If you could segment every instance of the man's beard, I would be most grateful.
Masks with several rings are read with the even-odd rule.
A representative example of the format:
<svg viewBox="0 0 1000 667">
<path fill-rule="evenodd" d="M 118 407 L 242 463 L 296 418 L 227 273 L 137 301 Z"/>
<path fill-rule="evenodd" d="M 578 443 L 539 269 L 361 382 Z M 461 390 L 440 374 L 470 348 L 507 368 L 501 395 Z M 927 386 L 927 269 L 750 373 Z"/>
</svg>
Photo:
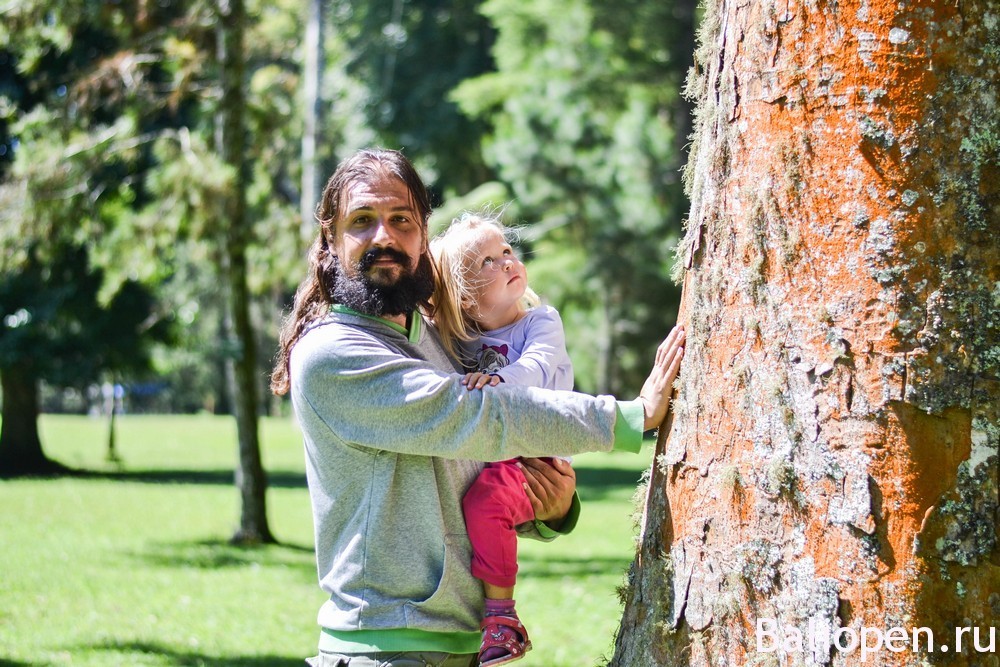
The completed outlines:
<svg viewBox="0 0 1000 667">
<path fill-rule="evenodd" d="M 333 291 L 334 301 L 360 313 L 372 316 L 391 316 L 409 314 L 431 297 L 434 288 L 433 273 L 429 257 L 426 253 L 421 254 L 415 270 L 409 268 L 410 258 L 398 250 L 384 248 L 368 250 L 360 259 L 349 277 L 337 257 L 337 274 Z M 392 284 L 377 283 L 368 272 L 373 263 L 384 256 L 395 260 L 399 266 L 399 275 Z"/>
</svg>

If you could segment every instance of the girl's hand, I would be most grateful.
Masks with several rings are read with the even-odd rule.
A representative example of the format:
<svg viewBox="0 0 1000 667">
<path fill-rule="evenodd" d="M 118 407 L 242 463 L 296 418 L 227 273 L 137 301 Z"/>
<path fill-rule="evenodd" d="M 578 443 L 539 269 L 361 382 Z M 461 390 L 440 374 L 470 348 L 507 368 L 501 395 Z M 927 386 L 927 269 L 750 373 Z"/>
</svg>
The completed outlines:
<svg viewBox="0 0 1000 667">
<path fill-rule="evenodd" d="M 481 389 L 486 386 L 496 386 L 503 380 L 497 375 L 493 375 L 479 372 L 467 373 L 461 381 L 462 385 L 466 386 L 469 391 L 476 389 Z"/>
<path fill-rule="evenodd" d="M 684 351 L 685 332 L 682 326 L 676 326 L 658 348 L 653 369 L 642 387 L 639 397 L 643 404 L 645 416 L 644 429 L 648 430 L 659 427 L 666 416 L 675 379 L 679 370 Z"/>
</svg>

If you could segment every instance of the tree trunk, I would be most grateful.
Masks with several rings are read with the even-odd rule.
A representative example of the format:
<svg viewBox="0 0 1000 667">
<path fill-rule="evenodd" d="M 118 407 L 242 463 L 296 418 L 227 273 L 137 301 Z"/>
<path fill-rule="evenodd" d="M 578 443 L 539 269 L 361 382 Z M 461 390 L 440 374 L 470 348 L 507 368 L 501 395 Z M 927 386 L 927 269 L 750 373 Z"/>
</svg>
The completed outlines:
<svg viewBox="0 0 1000 667">
<path fill-rule="evenodd" d="M 215 373 L 212 383 L 214 394 L 214 401 L 212 406 L 214 415 L 235 415 L 233 394 L 234 384 L 232 380 L 232 344 L 231 306 L 227 296 L 223 293 L 221 301 L 213 312 L 217 318 L 217 330 L 219 338 L 222 343 L 216 353 L 211 359 L 210 363 Z M 228 257 L 222 257 L 222 267 L 228 277 L 229 262 Z"/>
<path fill-rule="evenodd" d="M 710 1 L 706 9 L 692 90 L 699 106 L 688 174 L 692 208 L 681 256 L 687 267 L 680 321 L 688 328 L 688 346 L 668 434 L 659 444 L 613 665 L 915 665 L 921 663 L 997 665 L 996 641 L 989 645 L 1000 611 L 998 452 L 1000 445 L 1000 171 L 1000 24 L 993 0 L 810 3 Z"/>
<path fill-rule="evenodd" d="M 58 471 L 62 467 L 46 457 L 43 451 L 38 431 L 39 404 L 38 389 L 38 380 L 27 367 L 14 365 L 0 369 L 0 384 L 3 398 L 2 417 L 0 424 L 0 477 L 37 474 L 46 474 Z"/>
<path fill-rule="evenodd" d="M 113 396 L 109 408 L 108 432 L 107 449 L 105 460 L 112 463 L 120 463 L 121 461 L 117 451 L 116 430 L 116 416 L 117 410 L 116 401 Z"/>
<path fill-rule="evenodd" d="M 302 239 L 306 244 L 315 236 L 317 223 L 315 217 L 315 211 L 320 195 L 322 185 L 316 149 L 320 134 L 320 121 L 323 101 L 321 94 L 325 59 L 324 42 L 325 0 L 309 0 L 309 6 L 304 43 L 304 68 L 303 72 L 304 92 L 304 123 L 302 143 L 302 191 L 300 199 L 300 213 L 302 221 Z"/>
<path fill-rule="evenodd" d="M 235 176 L 232 190 L 226 202 L 224 219 L 227 281 L 230 313 L 230 336 L 235 342 L 235 351 L 231 359 L 233 384 L 232 388 L 239 443 L 239 464 L 236 471 L 236 484 L 240 491 L 242 507 L 240 525 L 231 541 L 238 543 L 258 543 L 275 541 L 268 527 L 265 498 L 267 480 L 262 466 L 258 434 L 258 424 L 256 343 L 250 313 L 246 250 L 248 242 L 248 222 L 246 212 L 246 188 L 248 177 L 245 163 L 244 82 L 244 38 L 246 15 L 243 0 L 219 0 L 218 55 L 222 93 L 216 122 L 216 145 L 225 163 L 231 167 Z"/>
</svg>

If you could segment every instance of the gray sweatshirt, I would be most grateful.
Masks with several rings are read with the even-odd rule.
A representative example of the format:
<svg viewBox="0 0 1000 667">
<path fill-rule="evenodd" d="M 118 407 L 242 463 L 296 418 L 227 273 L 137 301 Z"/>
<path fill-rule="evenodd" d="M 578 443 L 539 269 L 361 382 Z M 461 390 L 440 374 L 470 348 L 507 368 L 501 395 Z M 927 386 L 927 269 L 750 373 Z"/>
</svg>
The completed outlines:
<svg viewBox="0 0 1000 667">
<path fill-rule="evenodd" d="M 304 437 L 307 476 L 313 510 L 316 554 L 321 587 L 331 597 L 320 609 L 318 621 L 341 651 L 346 642 L 381 650 L 425 650 L 442 648 L 424 641 L 432 633 L 448 633 L 465 638 L 454 652 L 476 651 L 483 595 L 481 583 L 470 572 L 471 553 L 461 507 L 462 496 L 486 462 L 525 456 L 571 455 L 589 451 L 638 450 L 641 443 L 642 407 L 637 401 L 617 403 L 613 398 L 532 388 L 499 386 L 471 392 L 459 384 L 458 369 L 443 351 L 435 331 L 415 313 L 410 332 L 391 323 L 335 308 L 333 313 L 308 329 L 291 353 L 291 400 Z"/>
</svg>

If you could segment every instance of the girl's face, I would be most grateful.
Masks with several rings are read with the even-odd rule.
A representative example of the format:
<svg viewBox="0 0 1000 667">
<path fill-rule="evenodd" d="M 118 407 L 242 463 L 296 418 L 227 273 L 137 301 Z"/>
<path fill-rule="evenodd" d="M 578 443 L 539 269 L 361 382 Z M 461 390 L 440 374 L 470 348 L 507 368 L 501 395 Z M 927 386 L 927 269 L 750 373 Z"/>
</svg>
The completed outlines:
<svg viewBox="0 0 1000 667">
<path fill-rule="evenodd" d="M 525 265 L 518 259 L 498 229 L 484 228 L 476 231 L 465 261 L 466 276 L 473 292 L 474 301 L 465 308 L 467 314 L 475 320 L 483 330 L 493 330 L 510 324 L 523 317 L 523 309 L 518 303 L 527 288 L 527 275 Z"/>
</svg>

